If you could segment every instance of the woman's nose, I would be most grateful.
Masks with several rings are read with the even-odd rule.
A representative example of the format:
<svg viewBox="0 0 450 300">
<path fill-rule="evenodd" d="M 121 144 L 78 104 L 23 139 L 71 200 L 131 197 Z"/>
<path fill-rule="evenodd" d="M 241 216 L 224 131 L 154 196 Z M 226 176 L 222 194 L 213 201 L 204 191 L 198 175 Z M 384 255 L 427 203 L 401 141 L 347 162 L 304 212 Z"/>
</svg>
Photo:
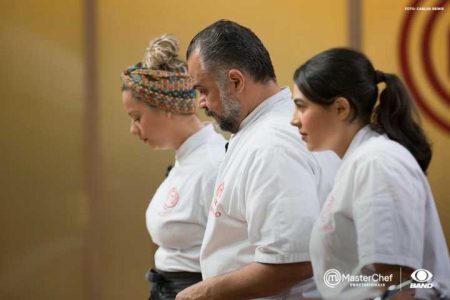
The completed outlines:
<svg viewBox="0 0 450 300">
<path fill-rule="evenodd" d="M 130 133 L 133 135 L 138 135 L 139 133 L 139 131 L 136 125 L 135 126 L 133 119 L 131 122 L 130 129 Z"/>
<path fill-rule="evenodd" d="M 300 118 L 297 113 L 294 113 L 291 121 L 291 125 L 295 127 L 301 128 L 301 122 Z"/>
<path fill-rule="evenodd" d="M 199 107 L 202 109 L 207 108 L 206 101 L 206 96 L 204 95 L 200 95 L 198 99 Z"/>
</svg>

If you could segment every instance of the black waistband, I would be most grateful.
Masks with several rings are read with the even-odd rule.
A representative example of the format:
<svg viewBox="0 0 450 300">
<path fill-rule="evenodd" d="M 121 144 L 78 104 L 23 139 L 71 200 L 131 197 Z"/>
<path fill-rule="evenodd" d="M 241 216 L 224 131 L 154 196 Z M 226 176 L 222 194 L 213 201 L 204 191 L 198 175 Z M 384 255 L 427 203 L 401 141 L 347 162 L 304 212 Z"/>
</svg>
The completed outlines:
<svg viewBox="0 0 450 300">
<path fill-rule="evenodd" d="M 155 283 L 165 281 L 187 280 L 190 280 L 201 281 L 202 279 L 201 273 L 189 272 L 171 272 L 163 271 L 156 269 L 152 268 L 147 272 L 146 277 L 148 281 Z"/>
</svg>

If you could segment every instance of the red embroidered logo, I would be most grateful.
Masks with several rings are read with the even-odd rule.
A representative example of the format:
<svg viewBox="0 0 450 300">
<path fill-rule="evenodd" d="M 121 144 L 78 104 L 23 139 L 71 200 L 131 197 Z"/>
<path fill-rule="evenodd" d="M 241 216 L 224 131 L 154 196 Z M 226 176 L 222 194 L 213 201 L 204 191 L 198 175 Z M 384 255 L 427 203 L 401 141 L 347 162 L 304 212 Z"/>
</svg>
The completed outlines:
<svg viewBox="0 0 450 300">
<path fill-rule="evenodd" d="M 224 188 L 224 182 L 221 182 L 218 186 L 215 193 L 215 196 L 211 204 L 210 211 L 211 214 L 216 217 L 216 218 L 221 216 L 221 212 L 218 211 L 218 205 L 222 195 Z"/>
<path fill-rule="evenodd" d="M 179 200 L 179 195 L 175 187 L 174 187 L 169 190 L 168 197 L 163 206 L 165 210 L 166 209 L 172 208 L 176 206 Z"/>
<path fill-rule="evenodd" d="M 331 195 L 327 200 L 325 203 L 320 215 L 320 226 L 321 230 L 326 232 L 330 232 L 334 230 L 334 226 L 331 219 L 332 211 L 334 204 L 335 200 L 334 196 Z"/>
</svg>

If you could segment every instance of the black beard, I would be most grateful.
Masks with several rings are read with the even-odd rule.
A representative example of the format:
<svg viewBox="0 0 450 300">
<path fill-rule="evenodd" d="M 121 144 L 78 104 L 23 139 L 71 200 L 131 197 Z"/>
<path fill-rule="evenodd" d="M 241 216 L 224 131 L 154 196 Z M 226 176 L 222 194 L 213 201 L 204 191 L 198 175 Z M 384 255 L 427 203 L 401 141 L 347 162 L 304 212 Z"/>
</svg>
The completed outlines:
<svg viewBox="0 0 450 300">
<path fill-rule="evenodd" d="M 227 131 L 233 134 L 237 133 L 239 129 L 239 124 L 234 120 L 226 120 L 220 119 L 218 123 L 219 123 L 219 126 L 222 130 Z"/>
<path fill-rule="evenodd" d="M 227 131 L 234 134 L 238 131 L 239 127 L 239 125 L 236 120 L 229 119 L 225 119 L 222 117 L 220 117 L 215 113 L 205 108 L 204 110 L 206 115 L 209 117 L 213 117 L 216 121 L 221 129 L 225 131 Z"/>
<path fill-rule="evenodd" d="M 209 117 L 213 117 L 213 118 L 217 119 L 217 115 L 213 112 L 209 110 L 206 108 L 204 108 L 204 110 L 205 114 Z"/>
</svg>

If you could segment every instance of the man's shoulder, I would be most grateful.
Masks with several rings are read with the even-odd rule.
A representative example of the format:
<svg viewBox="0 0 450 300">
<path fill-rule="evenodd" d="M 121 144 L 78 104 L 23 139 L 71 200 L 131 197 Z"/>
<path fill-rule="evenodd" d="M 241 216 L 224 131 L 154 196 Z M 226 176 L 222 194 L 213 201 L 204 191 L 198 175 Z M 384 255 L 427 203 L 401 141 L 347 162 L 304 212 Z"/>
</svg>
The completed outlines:
<svg viewBox="0 0 450 300">
<path fill-rule="evenodd" d="M 259 148 L 260 147 L 285 147 L 289 148 L 291 147 L 304 148 L 303 142 L 301 141 L 301 137 L 297 129 L 292 126 L 286 122 L 285 118 L 268 118 L 267 120 L 263 120 L 257 124 L 253 127 L 250 134 L 250 138 L 255 141 L 254 145 Z"/>
</svg>

